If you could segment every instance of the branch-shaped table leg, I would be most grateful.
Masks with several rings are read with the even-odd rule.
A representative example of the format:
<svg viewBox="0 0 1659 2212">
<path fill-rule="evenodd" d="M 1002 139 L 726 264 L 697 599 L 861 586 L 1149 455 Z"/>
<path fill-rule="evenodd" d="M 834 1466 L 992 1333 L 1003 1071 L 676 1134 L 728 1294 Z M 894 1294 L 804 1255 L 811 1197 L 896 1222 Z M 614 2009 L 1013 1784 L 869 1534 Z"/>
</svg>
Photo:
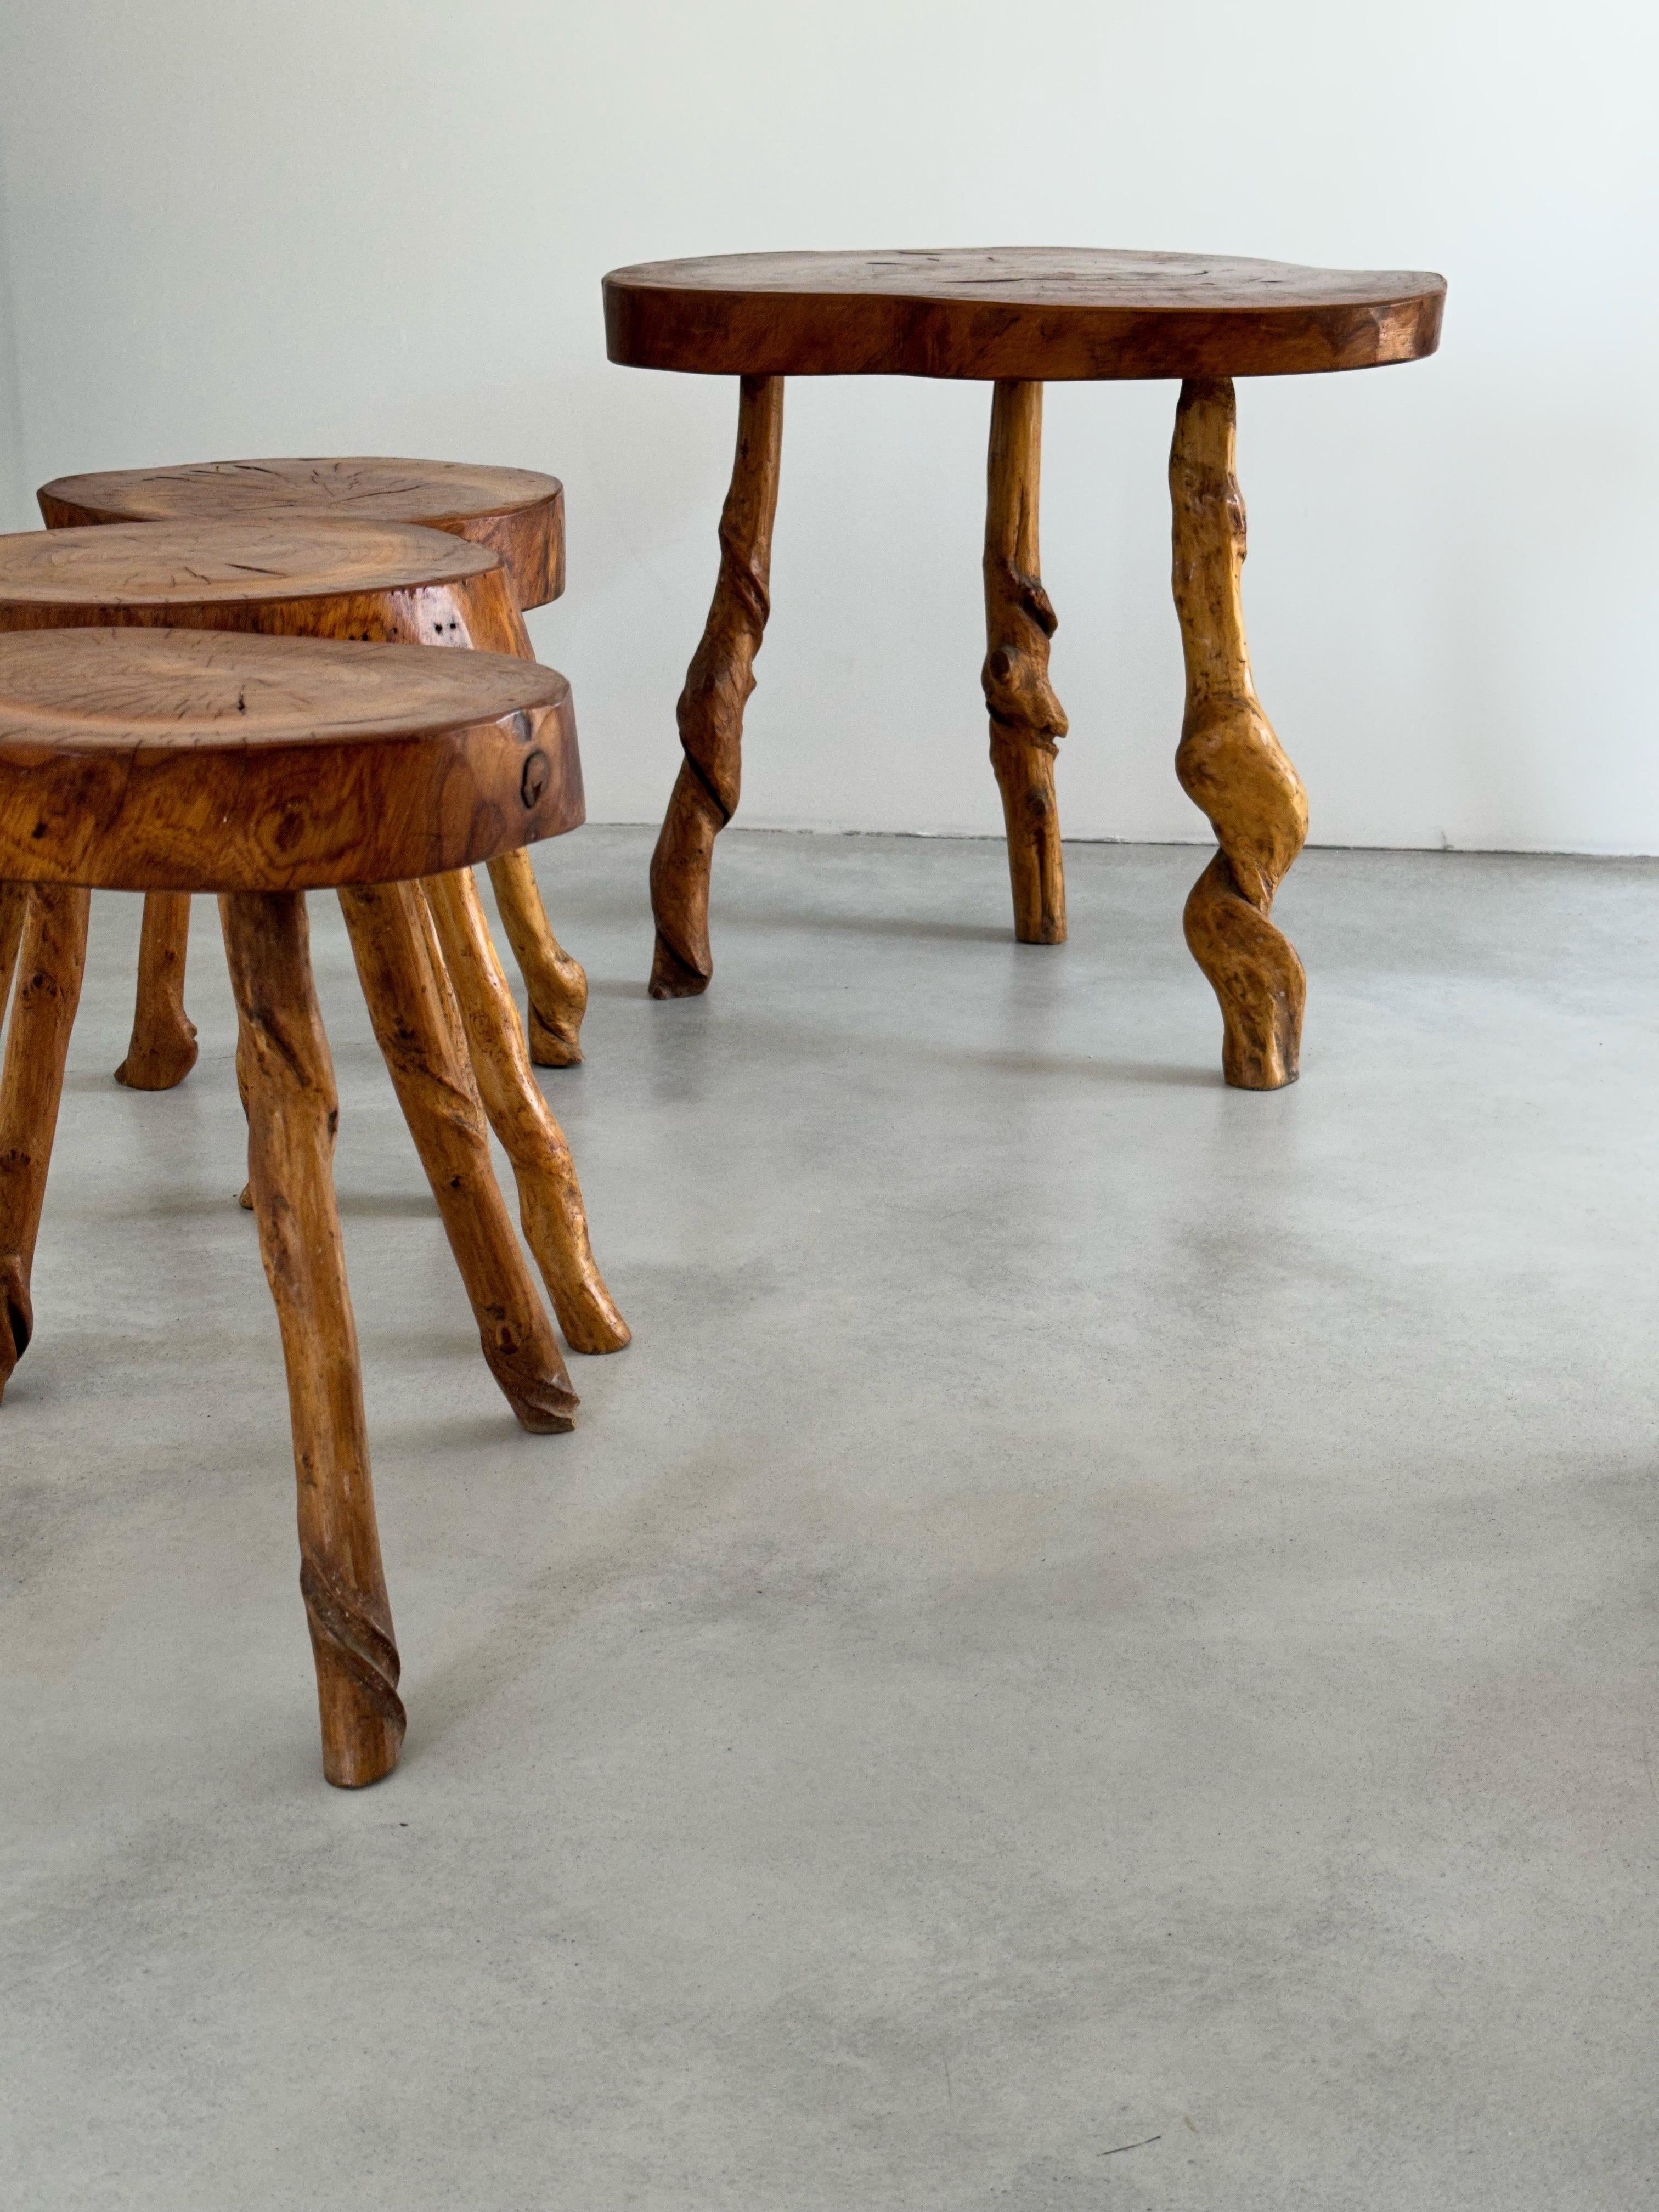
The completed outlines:
<svg viewBox="0 0 1659 2212">
<path fill-rule="evenodd" d="M 33 1332 L 31 1274 L 62 1091 L 65 1060 L 83 980 L 90 893 L 76 887 L 43 884 L 30 887 L 0 1085 L 0 1396 Z"/>
<path fill-rule="evenodd" d="M 28 884 L 20 883 L 0 883 L 0 1027 L 3 1026 L 4 1018 L 29 902 Z"/>
<path fill-rule="evenodd" d="M 188 894 L 155 891 L 145 894 L 139 953 L 134 1021 L 126 1057 L 115 1072 L 116 1081 L 145 1091 L 173 1088 L 192 1069 L 198 1057 L 197 1030 L 185 1014 L 183 994 L 188 944 L 191 902 Z"/>
<path fill-rule="evenodd" d="M 1184 790 L 1211 819 L 1220 848 L 1189 895 L 1183 920 L 1187 943 L 1219 1000 L 1224 1020 L 1223 1068 L 1227 1083 L 1243 1089 L 1273 1090 L 1297 1079 L 1305 974 L 1294 948 L 1268 917 L 1276 890 L 1306 841 L 1306 793 L 1256 698 L 1245 639 L 1239 580 L 1246 548 L 1245 510 L 1235 475 L 1235 398 L 1229 379 L 1200 379 L 1182 384 L 1169 467 L 1174 519 L 1174 595 L 1182 629 L 1187 673 L 1187 706 L 1176 767 Z"/>
<path fill-rule="evenodd" d="M 376 1528 L 356 1340 L 332 1177 L 331 1142 L 337 1112 L 331 1062 L 312 981 L 303 894 L 232 893 L 220 902 L 227 951 L 240 1024 L 240 1065 L 246 1083 L 251 1175 L 264 1263 L 278 1314 L 287 1371 L 297 1484 L 301 1573 L 318 1681 L 325 1778 L 338 1787 L 357 1787 L 378 1780 L 397 1764 L 406 1723 L 396 1688 L 400 1671 Z"/>
<path fill-rule="evenodd" d="M 630 1341 L 630 1332 L 609 1295 L 592 1256 L 583 1203 L 569 1147 L 532 1073 L 514 1001 L 495 951 L 471 871 L 428 879 L 424 886 L 441 947 L 440 957 L 453 982 L 466 1042 L 487 1115 L 513 1165 L 520 1196 L 521 1224 L 568 1340 L 580 1352 L 617 1352 Z"/>
<path fill-rule="evenodd" d="M 582 966 L 561 947 L 548 921 L 528 850 L 520 848 L 487 864 L 502 923 L 526 987 L 528 1006 L 528 1046 L 531 1060 L 539 1066 L 568 1066 L 581 1063 L 580 1029 L 587 1002 L 587 981 Z"/>
<path fill-rule="evenodd" d="M 490 1162 L 488 1132 L 474 1075 L 459 1040 L 459 1019 L 447 983 L 428 953 L 419 884 L 342 887 L 339 896 L 374 1030 L 440 1212 L 477 1323 L 484 1358 L 522 1425 L 536 1434 L 569 1430 L 579 1402 L 507 1213 Z"/>
<path fill-rule="evenodd" d="M 1054 781 L 1058 740 L 1067 733 L 1068 722 L 1048 679 L 1049 644 L 1058 621 L 1041 580 L 1038 531 L 1042 397 L 1041 383 L 1004 380 L 994 385 L 988 462 L 988 504 L 983 565 L 988 651 L 981 678 L 990 721 L 990 752 L 1004 806 L 1017 939 L 1026 944 L 1062 944 L 1066 934 L 1063 861 Z"/>
<path fill-rule="evenodd" d="M 779 477 L 784 383 L 781 377 L 743 377 L 735 465 L 720 526 L 720 566 L 709 614 L 676 710 L 684 757 L 653 859 L 649 882 L 657 934 L 649 992 L 656 999 L 697 995 L 706 989 L 714 972 L 708 927 L 709 878 L 714 840 L 735 811 L 739 797 L 743 714 L 755 684 L 753 665 L 769 613 L 769 560 Z"/>
</svg>

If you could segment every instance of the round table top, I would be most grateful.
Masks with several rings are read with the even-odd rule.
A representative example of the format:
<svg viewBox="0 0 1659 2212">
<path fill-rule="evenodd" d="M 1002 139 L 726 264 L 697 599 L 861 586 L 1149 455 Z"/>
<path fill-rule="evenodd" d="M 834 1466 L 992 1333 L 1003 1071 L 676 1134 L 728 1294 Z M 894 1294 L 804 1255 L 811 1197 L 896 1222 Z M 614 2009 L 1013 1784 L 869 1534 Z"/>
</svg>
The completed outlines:
<svg viewBox="0 0 1659 2212">
<path fill-rule="evenodd" d="M 567 682 L 557 672 L 516 657 L 411 645 L 270 637 L 227 631 L 91 627 L 0 634 L 0 880 L 51 880 L 128 890 L 303 890 L 442 873 L 576 826 L 585 817 L 580 770 Z"/>
<path fill-rule="evenodd" d="M 563 489 L 559 479 L 532 471 L 405 459 L 355 457 L 231 460 L 63 477 L 43 486 L 37 496 L 48 526 L 223 519 L 267 520 L 290 514 L 428 527 L 492 547 L 502 556 L 520 609 L 544 604 L 562 593 L 564 585 Z"/>
<path fill-rule="evenodd" d="M 501 567 L 495 551 L 435 530 L 364 521 L 325 520 L 295 512 L 274 520 L 167 521 L 42 531 L 0 536 L 0 625 L 7 611 L 68 608 L 128 611 L 246 605 L 458 583 Z"/>
<path fill-rule="evenodd" d="M 1426 356 L 1437 345 L 1445 280 L 1430 272 L 1329 270 L 1226 256 L 1092 249 L 1010 247 L 932 251 L 756 253 L 639 264 L 611 271 L 604 281 L 608 351 L 612 361 L 645 368 L 754 375 L 870 374 L 1044 381 L 1307 374 L 1374 366 Z"/>
</svg>

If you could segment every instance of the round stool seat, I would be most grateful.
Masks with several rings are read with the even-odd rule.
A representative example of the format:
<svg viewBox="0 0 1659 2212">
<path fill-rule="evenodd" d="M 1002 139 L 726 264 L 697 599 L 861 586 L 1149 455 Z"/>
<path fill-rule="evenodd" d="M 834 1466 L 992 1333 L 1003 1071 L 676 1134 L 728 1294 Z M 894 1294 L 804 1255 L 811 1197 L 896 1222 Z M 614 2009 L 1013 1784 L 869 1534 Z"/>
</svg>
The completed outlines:
<svg viewBox="0 0 1659 2212">
<path fill-rule="evenodd" d="M 406 880 L 462 868 L 580 825 L 585 812 L 574 716 L 564 677 L 528 660 L 493 653 L 190 629 L 118 627 L 22 631 L 0 635 L 0 878 L 139 890 L 288 890 Z"/>
<path fill-rule="evenodd" d="M 282 605 L 291 601 L 295 629 L 311 629 L 302 603 L 402 593 L 426 595 L 414 621 L 423 642 L 446 643 L 458 626 L 449 605 L 429 587 L 467 583 L 502 566 L 494 550 L 431 529 L 356 520 L 319 520 L 296 513 L 260 521 L 191 520 L 31 532 L 0 536 L 0 629 L 153 621 L 187 627 L 238 629 L 256 610 L 264 631 L 283 629 Z"/>
<path fill-rule="evenodd" d="M 1432 272 L 1330 270 L 1227 256 L 1091 249 L 1024 247 L 872 252 L 785 252 L 652 263 L 615 270 L 604 279 L 608 352 L 611 361 L 650 368 L 756 376 L 861 374 L 1039 381 L 1305 374 L 1373 366 L 1430 355 L 1437 345 L 1445 283 Z"/>
<path fill-rule="evenodd" d="M 52 530 L 80 525 L 238 519 L 265 522 L 289 514 L 428 527 L 491 549 L 501 556 L 520 611 L 551 601 L 564 587 L 563 489 L 558 479 L 536 471 L 404 459 L 305 458 L 215 462 L 64 477 L 43 486 L 38 496 L 44 519 Z"/>
</svg>

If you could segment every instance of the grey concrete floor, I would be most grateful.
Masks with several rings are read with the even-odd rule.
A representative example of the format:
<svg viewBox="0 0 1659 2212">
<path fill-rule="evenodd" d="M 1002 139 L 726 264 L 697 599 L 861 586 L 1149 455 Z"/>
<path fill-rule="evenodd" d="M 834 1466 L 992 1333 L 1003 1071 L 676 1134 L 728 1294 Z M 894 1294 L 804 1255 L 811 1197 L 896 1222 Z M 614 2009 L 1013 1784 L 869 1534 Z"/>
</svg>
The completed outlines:
<svg viewBox="0 0 1659 2212">
<path fill-rule="evenodd" d="M 1073 848 L 1066 949 L 1014 947 L 994 844 L 727 835 L 717 854 L 717 982 L 702 1002 L 647 1000 L 646 831 L 592 830 L 538 856 L 555 922 L 593 977 L 586 1066 L 544 1079 L 578 1152 L 602 1264 L 637 1336 L 620 1358 L 572 1362 L 585 1406 L 575 1435 L 526 1438 L 494 1389 L 362 1011 L 332 902 L 312 903 L 343 1103 L 338 1171 L 410 1729 L 403 1767 L 373 1791 L 337 1795 L 320 1781 L 278 1346 L 240 1179 L 229 1003 L 210 908 L 199 904 L 191 995 L 203 1060 L 170 1097 L 120 1091 L 137 902 L 101 899 L 36 1277 L 38 1335 L 0 1411 L 3 1830 L 0 2200 L 23 2208 L 524 2208 L 1224 2212 L 1642 2208 L 1659 2201 L 1659 865 L 1310 852 L 1280 901 L 1312 976 L 1303 1083 L 1273 1097 L 1220 1085 L 1218 1016 L 1178 932 L 1196 850 Z"/>
</svg>

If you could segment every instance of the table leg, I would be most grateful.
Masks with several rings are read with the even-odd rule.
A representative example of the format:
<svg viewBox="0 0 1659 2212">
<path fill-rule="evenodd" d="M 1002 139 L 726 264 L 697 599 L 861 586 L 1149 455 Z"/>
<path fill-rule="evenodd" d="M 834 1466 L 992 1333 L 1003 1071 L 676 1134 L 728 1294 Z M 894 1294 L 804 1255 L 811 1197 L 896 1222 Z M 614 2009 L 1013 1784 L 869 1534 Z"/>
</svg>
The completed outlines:
<svg viewBox="0 0 1659 2212">
<path fill-rule="evenodd" d="M 1188 700 L 1176 768 L 1184 790 L 1211 819 L 1220 848 L 1188 896 L 1183 921 L 1188 946 L 1217 994 L 1224 1019 L 1223 1069 L 1226 1082 L 1237 1087 L 1270 1091 L 1296 1080 L 1305 990 L 1305 973 L 1293 946 L 1268 918 L 1275 892 L 1306 841 L 1306 793 L 1255 696 L 1243 626 L 1240 581 L 1246 546 L 1245 508 L 1234 472 L 1236 409 L 1231 380 L 1198 378 L 1182 384 L 1169 467 L 1174 521 L 1174 592 L 1185 653 Z"/>
<path fill-rule="evenodd" d="M 714 971 L 707 926 L 713 841 L 735 812 L 739 796 L 743 713 L 755 684 L 753 665 L 769 612 L 769 562 L 780 465 L 784 383 L 781 377 L 743 377 L 734 471 L 720 526 L 720 565 L 714 600 L 676 710 L 683 760 L 651 865 L 650 883 L 657 936 L 649 990 L 657 1000 L 696 995 L 706 990 Z"/>
<path fill-rule="evenodd" d="M 501 921 L 527 991 L 530 1059 L 539 1066 L 568 1066 L 582 1061 L 580 1035 L 587 1000 L 587 981 L 582 966 L 561 947 L 548 921 L 528 850 L 520 848 L 487 864 Z"/>
<path fill-rule="evenodd" d="M 400 1668 L 380 1554 L 356 1334 L 332 1177 L 331 1146 L 337 1111 L 332 1066 L 313 982 L 303 894 L 232 893 L 220 901 L 228 957 L 238 1007 L 249 1121 L 249 1163 L 262 1255 L 278 1316 L 287 1372 L 297 1485 L 301 1581 L 318 1680 L 325 1777 L 338 1787 L 358 1787 L 380 1779 L 397 1764 L 406 1723 L 397 1688 Z"/>
<path fill-rule="evenodd" d="M 139 953 L 134 1021 L 127 1055 L 114 1073 L 116 1081 L 146 1091 L 174 1087 L 192 1068 L 198 1057 L 197 1030 L 186 1016 L 182 998 L 188 945 L 191 899 L 187 894 L 155 891 L 145 894 Z"/>
<path fill-rule="evenodd" d="M 579 1402 L 505 1206 L 489 1157 L 489 1134 L 474 1076 L 459 1035 L 459 1020 L 427 950 L 418 884 L 343 887 L 338 893 L 374 1030 L 437 1205 L 478 1326 L 484 1359 L 521 1425 L 534 1434 L 570 1430 Z"/>
<path fill-rule="evenodd" d="M 1058 621 L 1041 580 L 1038 536 L 1042 385 L 1005 379 L 994 385 L 988 462 L 988 504 L 983 565 L 988 651 L 981 678 L 990 721 L 990 753 L 1003 800 L 1017 939 L 1026 944 L 1060 944 L 1066 938 L 1063 862 L 1054 781 L 1057 748 L 1069 725 L 1048 679 L 1049 642 Z"/>
<path fill-rule="evenodd" d="M 12 1008 L 0 1081 L 0 1395 L 32 1337 L 31 1273 L 62 1091 L 65 1059 L 82 985 L 90 893 L 76 887 L 42 884 L 31 886 L 21 936 L 15 1002 Z"/>
<path fill-rule="evenodd" d="M 24 883 L 0 883 L 0 1028 L 3 1028 L 5 1013 L 29 901 L 29 887 Z"/>
</svg>

